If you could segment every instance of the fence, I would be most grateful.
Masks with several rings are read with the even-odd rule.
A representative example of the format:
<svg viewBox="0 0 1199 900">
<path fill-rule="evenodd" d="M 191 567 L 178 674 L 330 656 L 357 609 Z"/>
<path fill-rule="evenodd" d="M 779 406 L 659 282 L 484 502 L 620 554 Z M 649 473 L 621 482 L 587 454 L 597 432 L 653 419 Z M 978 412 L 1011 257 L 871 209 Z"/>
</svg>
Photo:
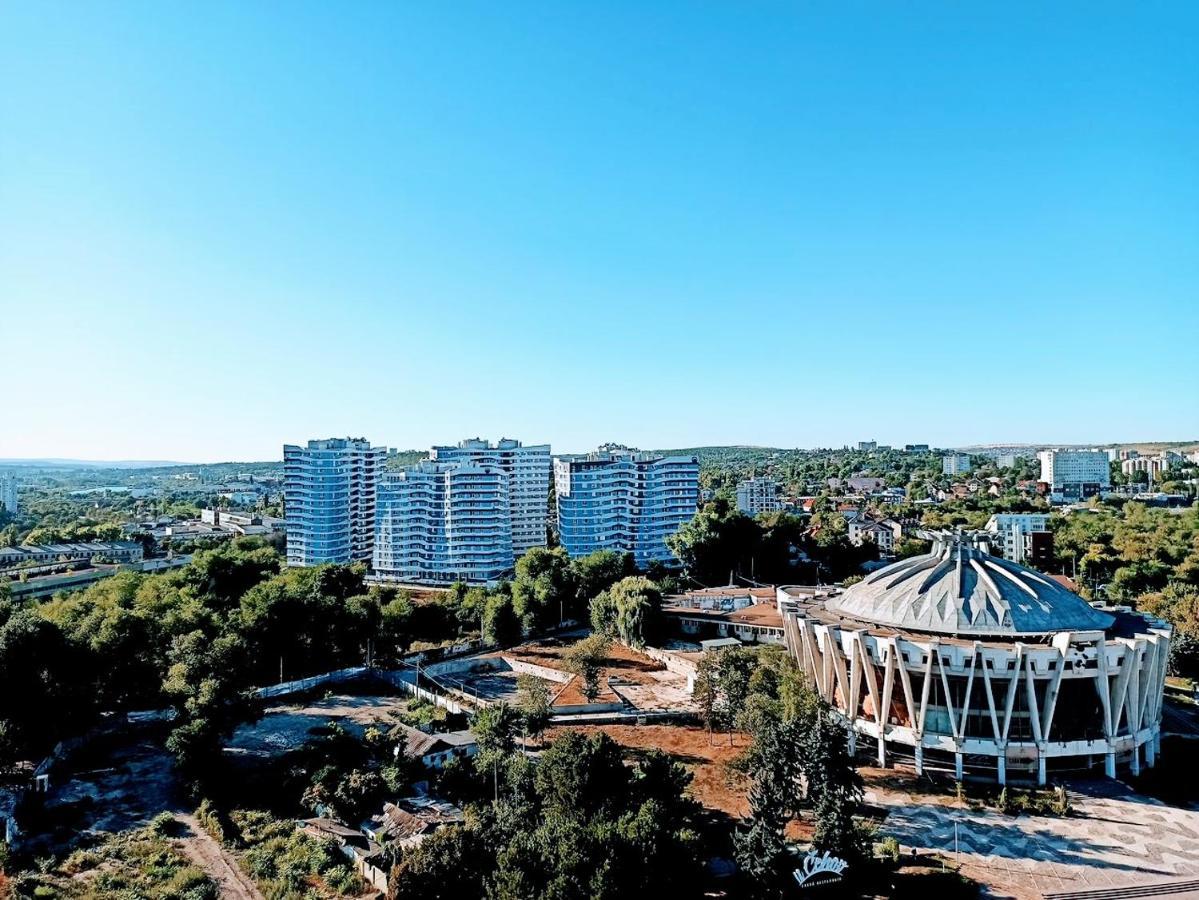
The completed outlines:
<svg viewBox="0 0 1199 900">
<path fill-rule="evenodd" d="M 379 679 L 394 687 L 420 699 L 425 700 L 454 714 L 469 713 L 471 710 L 454 698 L 419 687 L 415 684 L 416 675 L 412 672 L 384 670 L 376 670 L 375 675 Z"/>
<path fill-rule="evenodd" d="M 254 693 L 255 698 L 266 698 L 284 696 L 295 693 L 302 693 L 332 683 L 339 683 L 356 679 L 373 672 L 366 667 L 352 667 L 273 685 L 257 689 Z"/>
</svg>

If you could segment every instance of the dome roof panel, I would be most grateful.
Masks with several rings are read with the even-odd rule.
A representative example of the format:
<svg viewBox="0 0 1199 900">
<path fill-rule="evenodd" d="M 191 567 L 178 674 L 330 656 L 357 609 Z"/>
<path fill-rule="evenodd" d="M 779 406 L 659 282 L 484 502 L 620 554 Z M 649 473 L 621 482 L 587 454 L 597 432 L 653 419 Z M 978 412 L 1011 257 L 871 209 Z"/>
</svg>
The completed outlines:
<svg viewBox="0 0 1199 900">
<path fill-rule="evenodd" d="M 931 553 L 887 565 L 827 602 L 828 609 L 852 619 L 904 629 L 957 636 L 994 637 L 1043 636 L 1061 631 L 1107 630 L 1114 624 L 1114 617 L 1089 605 L 1085 600 L 1036 572 L 986 552 L 988 534 L 942 532 L 929 535 L 935 542 Z"/>
</svg>

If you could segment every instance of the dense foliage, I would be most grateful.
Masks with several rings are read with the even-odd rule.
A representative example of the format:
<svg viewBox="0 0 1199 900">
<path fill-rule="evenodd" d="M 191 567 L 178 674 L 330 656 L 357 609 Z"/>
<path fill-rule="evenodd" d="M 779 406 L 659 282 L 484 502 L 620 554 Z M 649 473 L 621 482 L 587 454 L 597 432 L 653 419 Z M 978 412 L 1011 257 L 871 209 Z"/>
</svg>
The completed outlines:
<svg viewBox="0 0 1199 900">
<path fill-rule="evenodd" d="M 725 496 L 719 496 L 699 510 L 694 518 L 666 541 L 682 564 L 685 575 L 696 585 L 706 587 L 747 582 L 766 583 L 813 583 L 838 580 L 860 571 L 861 564 L 877 558 L 877 550 L 871 542 L 858 547 L 849 543 L 847 519 L 826 502 L 809 521 L 783 512 L 753 518 L 737 511 L 734 504 Z"/>
<path fill-rule="evenodd" d="M 556 739 L 537 761 L 494 747 L 478 759 L 479 779 L 466 826 L 446 828 L 402 855 L 392 874 L 392 888 L 398 898 L 488 897 L 494 900 L 618 898 L 661 895 L 686 896 L 693 891 L 699 876 L 696 821 L 700 807 L 685 792 L 691 777 L 682 766 L 656 751 L 627 766 L 620 747 L 604 734 L 587 736 L 572 731 Z"/>
<path fill-rule="evenodd" d="M 10 601 L 0 587 L 0 677 L 8 689 L 0 693 L 0 766 L 45 752 L 56 740 L 84 729 L 101 711 L 173 707 L 178 716 L 168 742 L 188 775 L 198 777 L 233 726 L 253 713 L 245 692 L 251 687 L 373 660 L 391 662 L 402 652 L 480 634 L 501 645 L 518 641 L 526 629 L 556 623 L 561 615 L 584 617 L 590 599 L 633 571 L 628 557 L 606 551 L 570 561 L 561 550 L 537 550 L 521 561 L 514 581 L 490 590 L 459 585 L 431 600 L 417 602 L 405 591 L 365 584 L 361 566 L 286 569 L 276 548 L 257 538 L 242 538 L 196 554 L 188 566 L 163 574 L 120 573 L 80 592 L 25 606 Z"/>
</svg>

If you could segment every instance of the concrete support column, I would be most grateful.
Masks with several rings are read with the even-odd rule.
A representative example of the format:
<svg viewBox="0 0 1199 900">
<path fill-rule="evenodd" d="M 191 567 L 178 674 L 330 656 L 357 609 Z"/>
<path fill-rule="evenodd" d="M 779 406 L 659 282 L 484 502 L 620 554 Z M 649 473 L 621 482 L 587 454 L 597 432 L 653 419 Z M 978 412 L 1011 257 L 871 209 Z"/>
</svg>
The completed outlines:
<svg viewBox="0 0 1199 900">
<path fill-rule="evenodd" d="M 1037 783 L 1039 786 L 1043 786 L 1047 783 L 1046 770 L 1046 760 L 1044 756 L 1039 754 L 1037 764 Z"/>
<path fill-rule="evenodd" d="M 1114 749 L 1109 749 L 1105 758 L 1105 773 L 1108 778 L 1114 779 L 1116 776 L 1116 766 L 1115 753 Z"/>
<path fill-rule="evenodd" d="M 856 754 L 857 734 L 851 725 L 849 729 L 848 738 L 848 751 L 850 756 L 852 757 Z"/>
<path fill-rule="evenodd" d="M 955 753 L 955 778 L 960 782 L 963 778 L 963 753 L 959 751 Z"/>
<path fill-rule="evenodd" d="M 1140 746 L 1134 746 L 1132 752 L 1130 763 L 1131 773 L 1135 776 L 1139 775 L 1141 771 L 1140 752 Z"/>
<path fill-rule="evenodd" d="M 917 775 L 923 775 L 923 749 L 921 745 L 917 744 L 915 748 L 915 770 Z"/>
<path fill-rule="evenodd" d="M 887 764 L 886 759 L 885 737 L 880 733 L 877 746 L 877 756 L 878 766 L 881 768 L 885 768 Z"/>
<path fill-rule="evenodd" d="M 997 781 L 1002 786 L 1006 785 L 1006 753 L 1003 753 L 997 757 Z"/>
<path fill-rule="evenodd" d="M 1146 742 L 1145 747 L 1146 760 L 1145 761 L 1147 767 L 1151 768 L 1155 766 L 1157 752 L 1156 754 L 1155 740 L 1152 739 Z"/>
</svg>

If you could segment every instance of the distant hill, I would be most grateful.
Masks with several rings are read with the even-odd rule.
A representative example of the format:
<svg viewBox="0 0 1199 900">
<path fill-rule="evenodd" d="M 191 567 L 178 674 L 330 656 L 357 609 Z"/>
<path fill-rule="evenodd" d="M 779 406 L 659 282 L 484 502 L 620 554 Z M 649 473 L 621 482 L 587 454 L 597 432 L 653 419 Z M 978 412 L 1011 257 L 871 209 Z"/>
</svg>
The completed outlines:
<svg viewBox="0 0 1199 900">
<path fill-rule="evenodd" d="M 196 464 L 171 461 L 139 460 L 117 460 L 113 461 L 54 458 L 0 458 L 0 466 L 83 468 L 110 469 L 134 469 L 176 467 Z"/>
<path fill-rule="evenodd" d="M 1143 453 L 1155 453 L 1164 450 L 1184 450 L 1199 449 L 1199 442 L 1191 441 L 1102 441 L 1083 443 L 1042 442 L 1038 443 L 996 443 L 963 445 L 953 449 L 972 452 L 1009 449 L 1013 450 L 1024 449 L 1054 448 L 1071 449 L 1110 448 L 1133 449 Z"/>
</svg>

